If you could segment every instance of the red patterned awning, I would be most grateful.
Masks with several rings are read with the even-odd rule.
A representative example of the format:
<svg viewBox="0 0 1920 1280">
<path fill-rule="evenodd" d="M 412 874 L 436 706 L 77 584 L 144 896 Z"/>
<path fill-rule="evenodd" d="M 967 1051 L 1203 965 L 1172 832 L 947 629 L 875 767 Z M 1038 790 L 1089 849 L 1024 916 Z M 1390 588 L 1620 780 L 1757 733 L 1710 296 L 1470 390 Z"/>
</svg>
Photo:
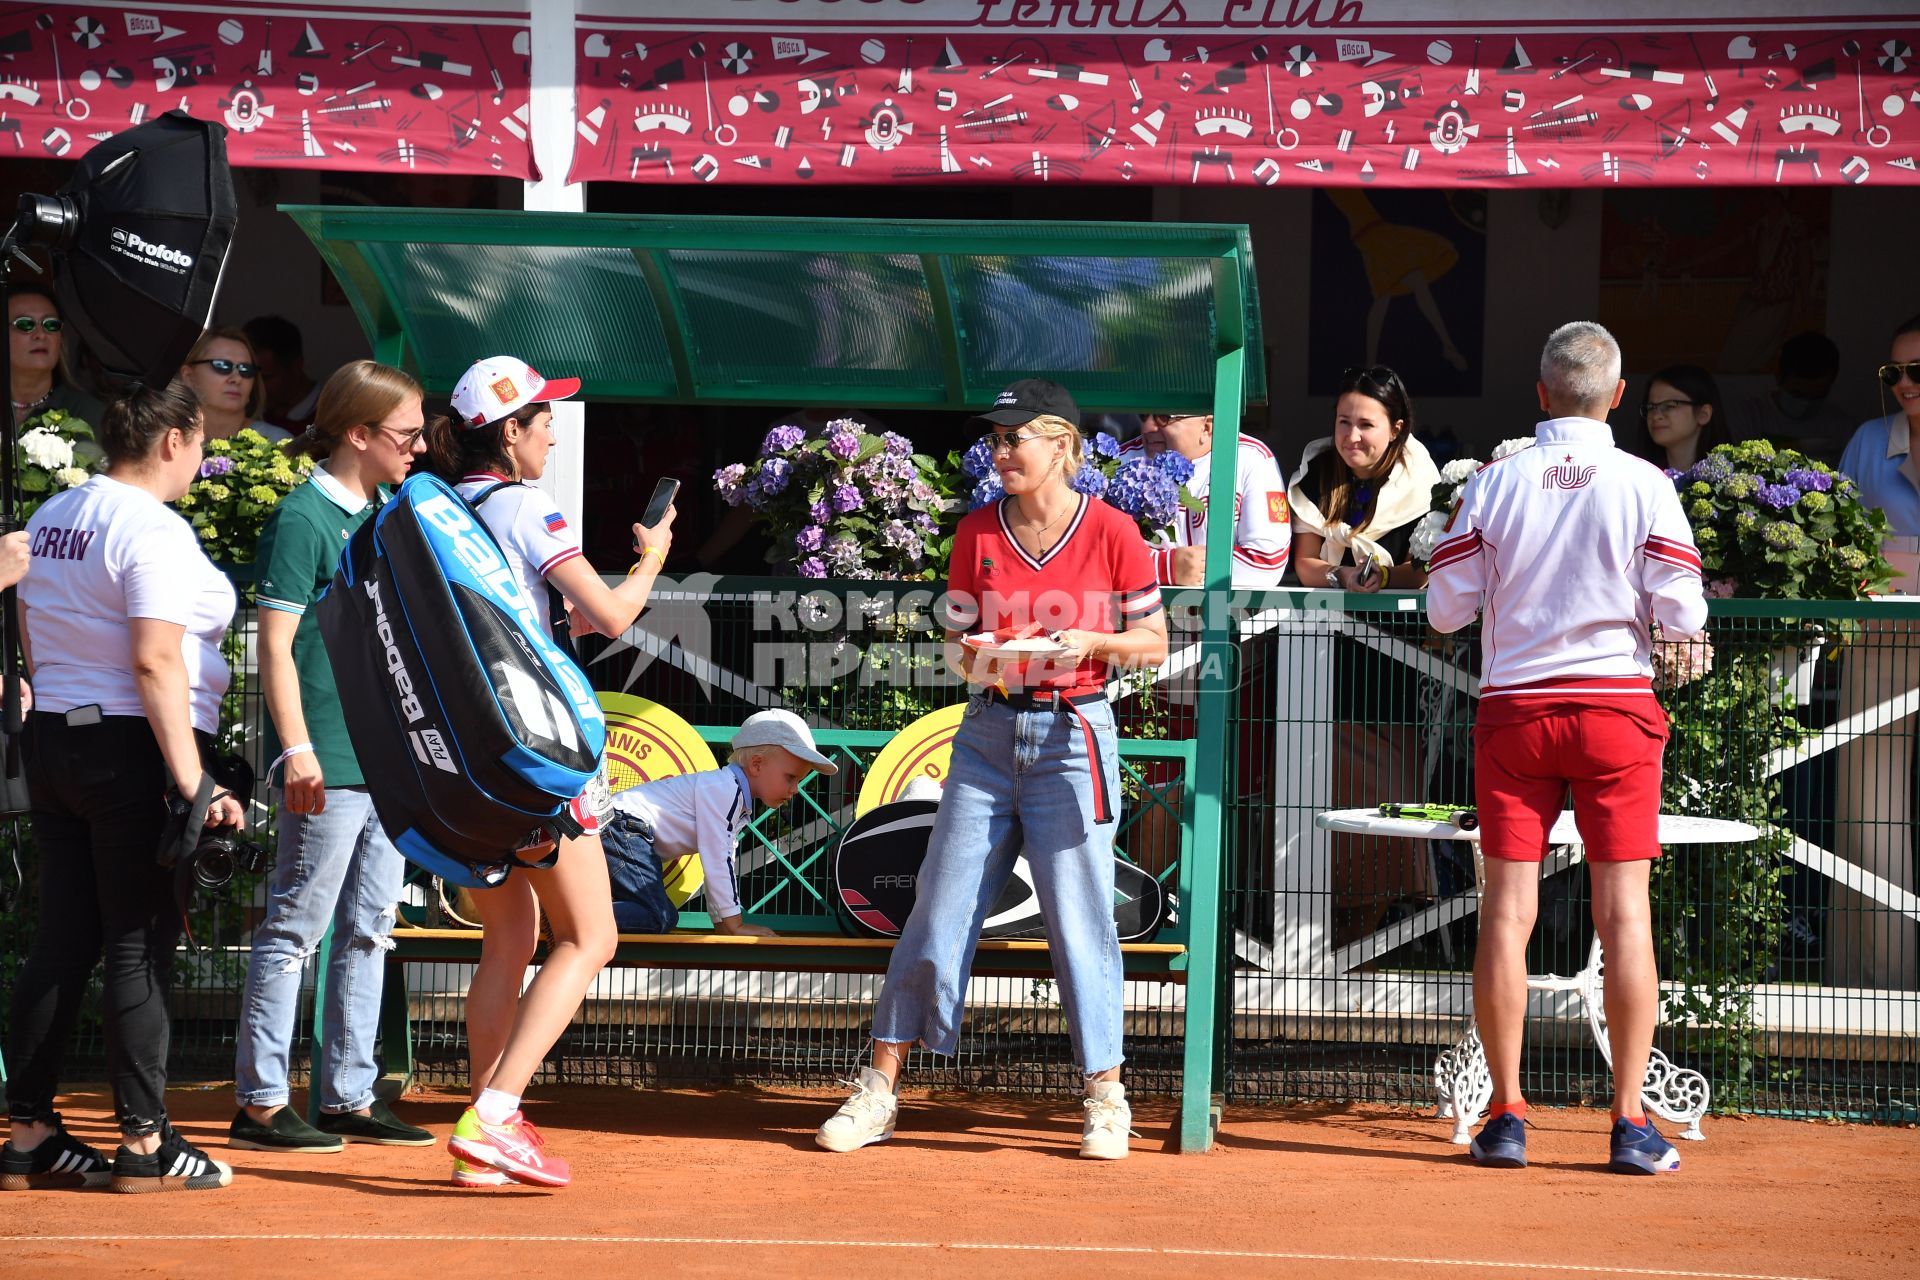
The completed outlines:
<svg viewBox="0 0 1920 1280">
<path fill-rule="evenodd" d="M 1920 179 L 1920 23 L 1910 2 L 1754 0 L 1730 7 L 1718 0 L 1532 0 L 942 0 L 836 4 L 823 0 L 656 0 L 618 7 L 604 1 L 578 22 L 578 131 L 571 180 L 758 183 L 994 182 L 1430 186 L 1912 183 Z"/>
<path fill-rule="evenodd" d="M 219 8 L 53 0 L 51 4 L 21 5 L 0 18 L 0 154 L 79 156 L 97 141 L 174 107 L 229 125 L 228 154 L 234 164 L 339 170 L 412 170 L 535 176 L 528 134 L 527 14 L 479 3 L 459 9 L 432 2 L 414 9 L 266 4 Z"/>
</svg>

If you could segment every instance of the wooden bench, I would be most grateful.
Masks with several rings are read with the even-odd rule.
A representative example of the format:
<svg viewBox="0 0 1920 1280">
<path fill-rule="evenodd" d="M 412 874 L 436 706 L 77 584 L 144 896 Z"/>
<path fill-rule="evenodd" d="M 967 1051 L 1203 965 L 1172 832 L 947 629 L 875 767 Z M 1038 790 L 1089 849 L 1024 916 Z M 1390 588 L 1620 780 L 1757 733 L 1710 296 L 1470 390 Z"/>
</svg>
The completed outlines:
<svg viewBox="0 0 1920 1280">
<path fill-rule="evenodd" d="M 765 937 L 679 931 L 665 934 L 621 934 L 609 968 L 645 968 L 802 972 L 885 973 L 895 940 L 809 934 Z M 400 927 L 393 930 L 382 995 L 381 1029 L 388 1090 L 403 1091 L 414 1070 L 411 1004 L 406 965 L 410 963 L 475 963 L 480 958 L 481 934 L 479 930 Z M 976 976 L 1046 976 L 1053 972 L 1048 942 L 1028 940 L 983 940 L 978 943 L 972 973 Z M 1187 947 L 1178 942 L 1134 942 L 1120 944 L 1127 978 L 1185 983 Z"/>
</svg>

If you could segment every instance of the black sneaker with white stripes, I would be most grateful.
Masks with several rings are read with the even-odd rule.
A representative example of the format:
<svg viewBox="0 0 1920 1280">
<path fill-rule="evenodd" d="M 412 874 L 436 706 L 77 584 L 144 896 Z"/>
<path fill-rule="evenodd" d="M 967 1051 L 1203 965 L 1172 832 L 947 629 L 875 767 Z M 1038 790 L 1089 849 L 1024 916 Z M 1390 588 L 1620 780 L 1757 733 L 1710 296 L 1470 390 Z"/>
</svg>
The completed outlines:
<svg viewBox="0 0 1920 1280">
<path fill-rule="evenodd" d="M 30 1151 L 19 1151 L 10 1140 L 0 1150 L 0 1190 L 39 1190 L 106 1186 L 112 1175 L 108 1161 L 96 1151 L 68 1133 L 56 1113 L 49 1121 L 55 1132 Z"/>
<path fill-rule="evenodd" d="M 124 1193 L 145 1193 L 171 1191 L 217 1189 L 229 1185 L 232 1179 L 232 1167 L 208 1157 L 181 1137 L 168 1123 L 164 1125 L 160 1147 L 152 1154 L 143 1155 L 132 1152 L 124 1144 L 116 1151 L 112 1173 L 112 1191 Z"/>
</svg>

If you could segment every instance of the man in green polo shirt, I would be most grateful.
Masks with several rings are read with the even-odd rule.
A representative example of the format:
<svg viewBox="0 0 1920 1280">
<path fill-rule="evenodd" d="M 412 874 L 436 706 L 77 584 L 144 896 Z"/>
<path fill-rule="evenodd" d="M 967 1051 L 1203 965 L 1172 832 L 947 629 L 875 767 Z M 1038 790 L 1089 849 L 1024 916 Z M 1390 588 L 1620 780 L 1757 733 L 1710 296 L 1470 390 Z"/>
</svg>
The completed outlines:
<svg viewBox="0 0 1920 1280">
<path fill-rule="evenodd" d="M 257 550 L 260 672 L 270 723 L 268 745 L 282 774 L 278 842 L 265 918 L 254 933 L 236 1057 L 237 1112 L 230 1126 L 230 1145 L 248 1150 L 339 1152 L 344 1141 L 423 1147 L 436 1141 L 429 1132 L 401 1122 L 373 1093 L 378 1067 L 373 1056 L 386 954 L 405 863 L 381 827 L 351 743 L 313 603 L 332 580 L 342 549 L 424 449 L 421 388 L 408 374 L 372 361 L 357 361 L 335 372 L 320 392 L 314 422 L 288 446 L 319 460 L 309 479 L 285 498 L 265 525 Z M 320 1102 L 317 1128 L 289 1107 L 288 1067 L 304 963 L 332 925 L 333 940 L 325 986 L 324 1032 L 311 1078 Z"/>
</svg>

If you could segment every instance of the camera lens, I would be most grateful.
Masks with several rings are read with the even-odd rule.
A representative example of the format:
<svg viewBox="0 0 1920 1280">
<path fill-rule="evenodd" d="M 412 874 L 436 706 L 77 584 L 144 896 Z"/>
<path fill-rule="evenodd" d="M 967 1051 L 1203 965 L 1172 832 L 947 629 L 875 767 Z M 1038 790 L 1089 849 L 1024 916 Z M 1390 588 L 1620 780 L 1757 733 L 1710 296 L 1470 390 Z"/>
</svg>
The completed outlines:
<svg viewBox="0 0 1920 1280">
<path fill-rule="evenodd" d="M 265 869 L 267 862 L 265 851 L 257 844 L 226 832 L 218 832 L 204 837 L 196 848 L 194 858 L 194 875 L 198 884 L 209 889 L 219 889 L 227 885 L 237 872 L 257 873 Z"/>
</svg>

